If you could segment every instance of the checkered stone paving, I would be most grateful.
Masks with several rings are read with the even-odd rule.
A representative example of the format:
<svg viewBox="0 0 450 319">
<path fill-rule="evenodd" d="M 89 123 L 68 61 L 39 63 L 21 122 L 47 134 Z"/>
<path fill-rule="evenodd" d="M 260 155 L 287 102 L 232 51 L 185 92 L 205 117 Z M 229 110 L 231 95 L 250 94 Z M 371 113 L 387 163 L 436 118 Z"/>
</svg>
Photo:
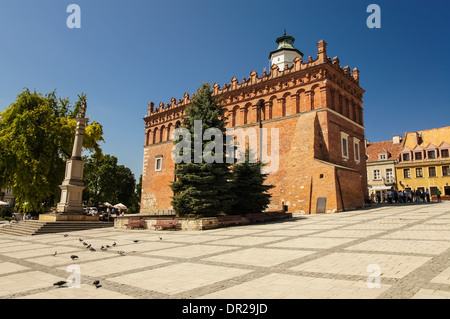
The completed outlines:
<svg viewBox="0 0 450 319">
<path fill-rule="evenodd" d="M 63 234 L 52 234 L 29 237 L 0 235 L 0 299 L 7 299 L 327 299 L 446 299 L 450 298 L 450 202 L 436 203 L 377 205 L 363 209 L 333 214 L 303 215 L 279 222 L 223 228 L 196 232 L 190 231 L 118 230 L 111 228 L 71 232 L 65 238 Z M 69 281 L 70 286 L 58 288 L 54 283 L 62 280 Z M 94 247 L 95 251 L 88 250 L 80 239 Z M 91 284 L 99 279 L 101 288 Z"/>
</svg>

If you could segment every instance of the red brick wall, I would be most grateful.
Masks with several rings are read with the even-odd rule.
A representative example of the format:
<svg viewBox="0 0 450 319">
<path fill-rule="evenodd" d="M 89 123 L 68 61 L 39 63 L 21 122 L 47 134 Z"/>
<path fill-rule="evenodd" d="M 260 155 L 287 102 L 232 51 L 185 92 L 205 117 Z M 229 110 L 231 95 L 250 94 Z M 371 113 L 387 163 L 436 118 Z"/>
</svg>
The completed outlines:
<svg viewBox="0 0 450 319">
<path fill-rule="evenodd" d="M 229 120 L 229 127 L 258 128 L 258 110 L 256 106 L 259 100 L 264 99 L 263 127 L 269 129 L 277 128 L 279 132 L 279 167 L 277 172 L 268 176 L 267 183 L 277 186 L 272 190 L 272 201 L 269 208 L 280 209 L 282 202 L 289 206 L 289 212 L 315 213 L 317 198 L 327 197 L 327 211 L 342 210 L 342 200 L 346 209 L 363 205 L 367 187 L 364 147 L 364 134 L 362 108 L 362 96 L 364 92 L 359 86 L 359 77 L 352 76 L 347 69 L 341 68 L 338 59 L 328 60 L 322 47 L 322 52 L 315 61 L 304 63 L 300 60 L 294 61 L 293 66 L 282 71 L 273 66 L 270 73 L 258 78 L 256 73 L 252 72 L 248 80 L 244 80 L 239 84 L 235 78 L 221 89 L 216 83 L 213 87 L 213 94 L 219 98 L 225 106 Z M 156 109 L 152 103 L 149 106 L 149 116 L 145 118 L 146 128 L 144 162 L 142 212 L 152 212 L 156 209 L 169 209 L 172 194 L 170 183 L 174 178 L 174 164 L 171 159 L 170 152 L 174 145 L 167 141 L 167 133 L 159 144 L 159 133 L 170 126 L 172 131 L 190 100 L 186 93 L 183 99 L 176 102 L 174 98 L 169 105 L 162 104 Z M 341 132 L 348 134 L 349 150 L 348 159 L 343 159 L 341 147 Z M 163 154 L 162 172 L 155 172 L 155 156 Z M 355 162 L 354 147 L 354 138 L 359 140 L 360 163 Z M 153 145 L 153 136 L 156 130 L 157 136 Z"/>
</svg>

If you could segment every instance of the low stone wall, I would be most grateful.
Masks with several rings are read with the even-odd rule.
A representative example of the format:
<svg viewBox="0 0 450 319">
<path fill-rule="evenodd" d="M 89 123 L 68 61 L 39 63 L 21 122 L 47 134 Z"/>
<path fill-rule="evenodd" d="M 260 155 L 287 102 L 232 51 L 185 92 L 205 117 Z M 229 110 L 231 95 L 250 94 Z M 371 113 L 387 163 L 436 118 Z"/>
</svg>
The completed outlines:
<svg viewBox="0 0 450 319">
<path fill-rule="evenodd" d="M 206 218 L 177 218 L 178 222 L 177 230 L 186 230 L 191 231 L 211 229 L 218 228 L 217 218 L 213 217 Z M 144 219 L 147 225 L 146 229 L 153 229 L 158 219 L 176 218 L 174 215 L 152 215 L 131 214 L 127 215 L 121 216 L 115 218 L 114 223 L 114 229 L 127 229 L 126 225 L 130 219 Z"/>
<path fill-rule="evenodd" d="M 55 214 L 52 214 L 51 213 L 47 214 L 40 214 L 39 216 L 39 220 L 42 221 L 52 222 L 61 221 L 99 221 L 99 216 L 76 215 Z"/>
<path fill-rule="evenodd" d="M 216 217 L 207 217 L 203 218 L 177 218 L 178 222 L 177 230 L 192 231 L 199 231 L 203 230 L 219 228 L 220 227 L 225 227 L 221 225 Z M 155 229 L 154 225 L 156 224 L 158 219 L 176 218 L 175 215 L 152 215 L 132 214 L 128 214 L 123 216 L 119 216 L 114 219 L 114 229 L 127 229 L 126 225 L 130 219 L 142 219 L 146 221 L 146 229 Z M 288 213 L 284 213 L 287 215 L 282 217 L 271 219 L 274 220 L 283 219 L 292 217 L 292 214 Z M 245 223 L 248 224 L 249 222 Z"/>
</svg>

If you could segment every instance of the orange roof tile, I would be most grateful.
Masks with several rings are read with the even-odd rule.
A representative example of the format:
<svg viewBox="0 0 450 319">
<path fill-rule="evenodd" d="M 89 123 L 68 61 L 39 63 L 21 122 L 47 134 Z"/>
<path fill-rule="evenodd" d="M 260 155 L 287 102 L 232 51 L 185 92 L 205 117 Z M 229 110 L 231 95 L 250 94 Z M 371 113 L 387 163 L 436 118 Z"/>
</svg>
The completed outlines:
<svg viewBox="0 0 450 319">
<path fill-rule="evenodd" d="M 367 162 L 372 162 L 379 161 L 379 154 L 389 153 L 388 154 L 387 160 L 391 160 L 399 158 L 400 151 L 403 147 L 403 143 L 393 144 L 393 141 L 383 141 L 381 142 L 369 143 L 366 149 L 366 155 L 368 155 Z"/>
</svg>

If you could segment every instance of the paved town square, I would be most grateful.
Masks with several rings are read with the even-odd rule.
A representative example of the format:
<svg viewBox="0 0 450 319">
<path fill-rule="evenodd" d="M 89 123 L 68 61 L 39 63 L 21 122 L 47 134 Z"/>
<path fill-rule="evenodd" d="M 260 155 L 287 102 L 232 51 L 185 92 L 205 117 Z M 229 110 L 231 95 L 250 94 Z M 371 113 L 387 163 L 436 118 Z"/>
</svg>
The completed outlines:
<svg viewBox="0 0 450 319">
<path fill-rule="evenodd" d="M 435 203 L 377 205 L 364 209 L 333 214 L 307 215 L 297 216 L 287 221 L 196 231 L 118 230 L 111 228 L 23 237 L 0 235 L 0 299 L 230 299 L 427 299 L 450 298 L 450 202 Z M 58 287 L 53 284 L 59 281 L 68 281 L 70 287 Z M 95 251 L 88 250 L 81 240 L 94 247 Z M 96 280 L 100 281 L 97 286 L 92 283 Z"/>
</svg>

